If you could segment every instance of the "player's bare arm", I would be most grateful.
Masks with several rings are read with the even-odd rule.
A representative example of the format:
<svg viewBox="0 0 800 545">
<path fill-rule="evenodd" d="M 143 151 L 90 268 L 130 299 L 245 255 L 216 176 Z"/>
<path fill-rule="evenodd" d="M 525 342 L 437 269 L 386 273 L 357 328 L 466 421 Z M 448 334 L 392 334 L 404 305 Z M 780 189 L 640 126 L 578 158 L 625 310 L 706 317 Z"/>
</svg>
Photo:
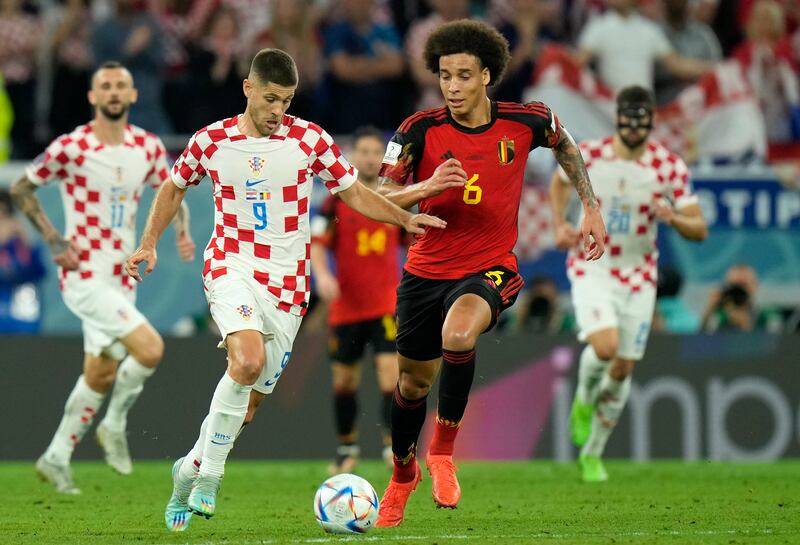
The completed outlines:
<svg viewBox="0 0 800 545">
<path fill-rule="evenodd" d="M 338 281 L 330 269 L 327 257 L 327 249 L 323 243 L 312 239 L 310 251 L 311 253 L 311 268 L 316 282 L 317 292 L 323 301 L 329 302 L 340 296 L 340 290 Z"/>
<path fill-rule="evenodd" d="M 143 280 L 138 268 L 139 263 L 146 262 L 146 267 L 144 273 L 146 275 L 150 274 L 156 265 L 157 259 L 156 246 L 158 241 L 166 228 L 173 219 L 181 206 L 186 190 L 179 188 L 173 183 L 167 182 L 162 185 L 152 205 L 141 239 L 140 246 L 126 262 L 126 273 L 139 282 Z"/>
<path fill-rule="evenodd" d="M 44 211 L 35 193 L 38 186 L 32 182 L 24 175 L 11 186 L 10 193 L 15 204 L 27 217 L 36 230 L 40 233 L 47 244 L 55 263 L 67 270 L 76 270 L 79 265 L 79 250 L 72 241 L 68 241 L 54 227 Z"/>
<path fill-rule="evenodd" d="M 689 240 L 701 241 L 706 239 L 708 235 L 708 228 L 703 216 L 699 204 L 691 204 L 676 210 L 668 203 L 662 202 L 655 202 L 655 214 L 661 221 L 675 228 L 681 236 Z"/>
<path fill-rule="evenodd" d="M 566 220 L 566 213 L 572 189 L 569 185 L 562 180 L 559 171 L 555 170 L 550 180 L 549 195 L 555 233 L 555 245 L 562 250 L 566 250 L 577 244 L 581 237 L 577 230 Z"/>
<path fill-rule="evenodd" d="M 190 228 L 190 213 L 188 207 L 185 202 L 181 202 L 180 206 L 176 212 L 175 216 L 172 222 L 173 227 L 176 233 L 176 245 L 179 256 L 183 261 L 188 262 L 193 261 L 195 252 L 195 245 L 191 237 Z"/>
<path fill-rule="evenodd" d="M 605 241 L 606 231 L 597 200 L 594 193 L 582 155 L 578 146 L 565 128 L 561 127 L 558 142 L 554 147 L 553 151 L 558 162 L 575 188 L 583 205 L 584 213 L 581 229 L 587 261 L 601 258 L 605 250 Z"/>
<path fill-rule="evenodd" d="M 458 160 L 451 158 L 440 164 L 429 179 L 418 183 L 405 186 L 397 185 L 391 178 L 383 176 L 379 178 L 379 192 L 393 203 L 401 208 L 406 209 L 410 208 L 426 198 L 437 196 L 448 189 L 455 188 L 463 189 L 467 182 L 467 176 Z"/>
<path fill-rule="evenodd" d="M 365 216 L 371 219 L 400 226 L 408 232 L 414 234 L 423 234 L 425 227 L 446 228 L 446 222 L 440 218 L 423 214 L 412 214 L 393 203 L 385 197 L 359 183 L 355 183 L 346 190 L 337 193 L 348 206 Z"/>
</svg>

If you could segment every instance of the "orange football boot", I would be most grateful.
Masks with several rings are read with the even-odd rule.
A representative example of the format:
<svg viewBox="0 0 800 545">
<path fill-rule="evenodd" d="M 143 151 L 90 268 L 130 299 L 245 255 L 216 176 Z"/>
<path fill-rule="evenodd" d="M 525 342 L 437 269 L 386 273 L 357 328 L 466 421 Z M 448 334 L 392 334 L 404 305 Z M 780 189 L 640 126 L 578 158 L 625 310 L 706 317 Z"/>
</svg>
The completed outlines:
<svg viewBox="0 0 800 545">
<path fill-rule="evenodd" d="M 452 456 L 448 455 L 434 455 L 428 454 L 426 457 L 426 464 L 432 480 L 432 492 L 433 498 L 438 507 L 455 509 L 461 497 L 461 490 L 456 475 L 457 469 L 452 460 Z"/>
<path fill-rule="evenodd" d="M 399 483 L 391 479 L 387 488 L 384 493 L 379 506 L 378 517 L 375 526 L 381 528 L 395 527 L 400 525 L 404 518 L 404 510 L 410 495 L 416 489 L 418 484 L 422 479 L 422 472 L 416 459 L 414 462 L 416 471 L 415 478 L 407 483 Z"/>
</svg>

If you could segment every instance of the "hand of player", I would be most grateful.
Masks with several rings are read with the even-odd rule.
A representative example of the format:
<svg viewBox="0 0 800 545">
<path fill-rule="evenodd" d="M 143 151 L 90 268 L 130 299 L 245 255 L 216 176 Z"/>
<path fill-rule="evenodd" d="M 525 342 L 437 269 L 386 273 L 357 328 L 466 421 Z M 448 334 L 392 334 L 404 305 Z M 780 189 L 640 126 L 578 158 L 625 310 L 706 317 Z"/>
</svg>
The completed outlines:
<svg viewBox="0 0 800 545">
<path fill-rule="evenodd" d="M 584 251 L 587 261 L 597 260 L 602 256 L 605 251 L 605 245 L 606 231 L 602 217 L 598 208 L 586 207 L 584 210 L 584 215 L 581 226 L 581 232 L 583 240 Z"/>
<path fill-rule="evenodd" d="M 577 244 L 581 238 L 580 233 L 570 224 L 565 222 L 556 228 L 555 237 L 555 244 L 558 249 L 563 250 L 568 250 Z"/>
<path fill-rule="evenodd" d="M 195 246 L 190 234 L 186 231 L 181 231 L 176 238 L 176 245 L 179 256 L 184 262 L 190 262 L 194 260 Z"/>
<path fill-rule="evenodd" d="M 460 162 L 454 158 L 450 158 L 438 166 L 431 177 L 424 182 L 426 191 L 426 197 L 436 196 L 448 189 L 453 188 L 461 188 L 465 186 L 467 182 L 467 177 L 466 173 L 462 168 Z"/>
<path fill-rule="evenodd" d="M 675 215 L 674 209 L 672 207 L 666 200 L 662 199 L 657 199 L 654 204 L 654 211 L 657 218 L 664 223 L 671 225 Z"/>
<path fill-rule="evenodd" d="M 337 279 L 329 274 L 324 275 L 319 275 L 315 277 L 315 285 L 317 289 L 317 292 L 322 300 L 326 302 L 330 302 L 340 296 L 340 288 Z"/>
<path fill-rule="evenodd" d="M 157 259 L 157 255 L 155 247 L 145 247 L 141 246 L 127 259 L 125 267 L 127 274 L 138 282 L 141 282 L 143 278 L 139 271 L 138 265 L 144 261 L 147 265 L 144 271 L 145 276 L 150 274 L 156 265 Z"/>
<path fill-rule="evenodd" d="M 446 227 L 447 223 L 443 220 L 437 217 L 424 214 L 417 214 L 409 216 L 402 226 L 408 233 L 420 235 L 425 233 L 425 227 L 432 227 L 442 229 Z"/>
<path fill-rule="evenodd" d="M 59 236 L 48 241 L 48 246 L 51 252 L 53 260 L 55 263 L 66 270 L 76 270 L 79 266 L 79 258 L 80 250 L 77 246 L 74 241 L 69 241 Z"/>
</svg>

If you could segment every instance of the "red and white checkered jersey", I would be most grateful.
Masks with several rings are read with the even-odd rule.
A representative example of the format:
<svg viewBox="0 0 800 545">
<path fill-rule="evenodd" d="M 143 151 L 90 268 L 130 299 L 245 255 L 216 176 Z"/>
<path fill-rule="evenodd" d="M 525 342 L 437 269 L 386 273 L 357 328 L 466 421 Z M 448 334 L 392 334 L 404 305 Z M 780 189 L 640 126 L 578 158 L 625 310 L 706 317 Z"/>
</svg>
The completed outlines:
<svg viewBox="0 0 800 545">
<path fill-rule="evenodd" d="M 237 126 L 239 116 L 216 122 L 195 133 L 172 170 L 172 181 L 181 188 L 198 184 L 207 176 L 211 179 L 215 212 L 215 229 L 205 250 L 204 279 L 207 283 L 230 273 L 252 280 L 263 287 L 262 295 L 280 309 L 301 316 L 305 314 L 309 300 L 310 248 L 309 203 L 314 175 L 318 175 L 332 194 L 347 189 L 356 181 L 356 171 L 343 156 L 331 136 L 316 124 L 285 114 L 281 125 L 273 135 L 266 137 L 250 137 L 241 133 Z"/>
<path fill-rule="evenodd" d="M 677 210 L 698 202 L 690 184 L 688 168 L 682 159 L 659 143 L 651 140 L 641 158 L 634 161 L 620 159 L 614 155 L 611 136 L 604 139 L 582 142 L 580 148 L 607 228 L 606 253 L 599 261 L 587 262 L 581 246 L 571 249 L 567 261 L 569 278 L 582 277 L 590 267 L 600 267 L 608 270 L 611 276 L 638 292 L 644 285 L 656 285 L 658 252 L 656 241 L 658 229 L 654 208 L 655 202 L 663 199 Z M 562 170 L 562 180 L 567 179 Z"/>
<path fill-rule="evenodd" d="M 70 283 L 92 278 L 106 281 L 113 286 L 135 289 L 135 284 L 124 271 L 124 262 L 135 249 L 136 213 L 144 184 L 156 188 L 169 178 L 164 145 L 157 136 L 133 125 L 125 127 L 123 144 L 111 146 L 102 144 L 96 136 L 91 123 L 79 126 L 70 133 L 58 137 L 26 168 L 26 175 L 34 184 L 43 185 L 51 180 L 61 182 L 60 187 L 66 220 L 65 237 L 75 242 L 79 249 L 79 269 L 75 271 L 59 270 L 62 289 L 68 289 Z"/>
</svg>

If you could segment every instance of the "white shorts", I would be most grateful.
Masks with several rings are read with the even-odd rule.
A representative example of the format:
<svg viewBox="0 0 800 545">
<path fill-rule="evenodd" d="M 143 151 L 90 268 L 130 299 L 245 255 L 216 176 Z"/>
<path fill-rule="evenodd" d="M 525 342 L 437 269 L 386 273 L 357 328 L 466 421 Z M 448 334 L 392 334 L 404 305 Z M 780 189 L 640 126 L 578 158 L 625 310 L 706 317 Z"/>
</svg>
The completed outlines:
<svg viewBox="0 0 800 545">
<path fill-rule="evenodd" d="M 147 321 L 135 305 L 135 291 L 113 287 L 99 280 L 88 279 L 70 282 L 64 286 L 63 299 L 69 310 L 81 319 L 85 353 L 97 356 L 103 355 L 119 361 L 125 356 L 126 348 L 119 340 Z"/>
<path fill-rule="evenodd" d="M 258 293 L 258 288 L 245 279 L 227 275 L 207 283 L 207 297 L 211 314 L 221 333 L 222 339 L 219 348 L 225 348 L 227 335 L 244 330 L 256 330 L 262 333 L 265 343 L 266 363 L 259 378 L 253 386 L 254 390 L 263 394 L 271 393 L 289 361 L 292 351 L 292 346 L 303 317 L 280 310 Z"/>
<path fill-rule="evenodd" d="M 579 331 L 579 339 L 584 342 L 590 334 L 605 329 L 616 328 L 619 336 L 618 357 L 638 361 L 643 357 L 652 321 L 656 296 L 656 288 L 650 284 L 643 285 L 640 291 L 632 292 L 630 287 L 622 284 L 605 269 L 586 267 L 584 276 L 572 277 L 572 299 Z"/>
</svg>

